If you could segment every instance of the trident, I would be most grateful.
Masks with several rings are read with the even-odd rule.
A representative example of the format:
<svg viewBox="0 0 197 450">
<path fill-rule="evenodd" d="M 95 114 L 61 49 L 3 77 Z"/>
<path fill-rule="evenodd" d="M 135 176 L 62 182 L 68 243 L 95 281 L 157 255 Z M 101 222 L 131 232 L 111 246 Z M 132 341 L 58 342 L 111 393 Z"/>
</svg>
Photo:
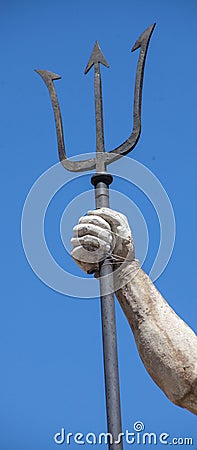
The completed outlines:
<svg viewBox="0 0 197 450">
<path fill-rule="evenodd" d="M 59 104 L 53 81 L 61 78 L 60 76 L 49 71 L 43 70 L 36 70 L 46 84 L 50 95 L 55 119 L 57 138 L 59 158 L 64 168 L 70 171 L 76 172 L 80 172 L 97 169 L 95 173 L 90 179 L 95 188 L 95 194 L 96 208 L 109 207 L 109 186 L 112 182 L 113 178 L 106 170 L 107 166 L 133 150 L 139 139 L 141 131 L 141 114 L 142 92 L 145 62 L 149 43 L 155 24 L 155 23 L 144 31 L 133 46 L 132 51 L 140 48 L 140 52 L 138 60 L 135 84 L 134 98 L 133 129 L 131 134 L 128 139 L 119 146 L 109 152 L 105 152 L 104 139 L 101 77 L 100 68 L 100 63 L 109 68 L 109 66 L 101 51 L 97 40 L 85 71 L 86 75 L 93 65 L 94 67 L 94 83 L 95 105 L 96 127 L 96 157 L 81 161 L 73 161 L 67 158 L 65 147 L 62 120 Z M 103 350 L 105 383 L 106 405 L 108 432 L 110 437 L 109 450 L 123 450 L 121 415 L 119 381 L 115 311 L 113 282 L 113 264 L 111 256 L 107 256 L 104 261 L 100 262 L 99 273 L 102 326 Z"/>
</svg>

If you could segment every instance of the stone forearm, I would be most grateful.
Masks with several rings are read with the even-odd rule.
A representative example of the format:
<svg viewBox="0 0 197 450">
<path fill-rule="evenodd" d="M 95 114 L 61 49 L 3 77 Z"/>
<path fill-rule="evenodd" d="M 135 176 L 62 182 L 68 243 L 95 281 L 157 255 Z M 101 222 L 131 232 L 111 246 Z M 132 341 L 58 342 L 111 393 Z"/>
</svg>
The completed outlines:
<svg viewBox="0 0 197 450">
<path fill-rule="evenodd" d="M 142 270 L 135 261 L 123 269 L 121 277 L 125 278 L 126 282 L 125 286 L 116 291 L 116 295 L 127 318 L 133 332 L 140 356 L 147 370 L 153 379 L 164 392 L 171 401 L 178 405 L 187 409 L 197 415 L 197 336 L 181 318 L 180 319 L 164 299 L 146 274 Z"/>
</svg>

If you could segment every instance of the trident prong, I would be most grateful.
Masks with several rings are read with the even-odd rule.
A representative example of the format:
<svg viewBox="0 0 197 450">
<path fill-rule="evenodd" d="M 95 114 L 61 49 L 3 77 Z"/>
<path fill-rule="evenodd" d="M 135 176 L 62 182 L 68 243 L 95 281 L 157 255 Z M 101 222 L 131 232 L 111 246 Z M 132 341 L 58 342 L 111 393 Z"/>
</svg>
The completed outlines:
<svg viewBox="0 0 197 450">
<path fill-rule="evenodd" d="M 142 91 L 145 62 L 148 46 L 155 24 L 153 24 L 142 34 L 133 46 L 132 51 L 140 48 L 140 53 L 138 61 L 135 84 L 133 120 L 133 129 L 131 134 L 127 140 L 118 147 L 109 152 L 105 152 L 104 141 L 102 100 L 102 92 L 100 68 L 100 62 L 108 67 L 108 64 L 103 55 L 99 46 L 98 42 L 96 42 L 92 53 L 85 71 L 86 74 L 94 64 L 95 113 L 96 111 L 96 158 L 89 159 L 82 161 L 72 161 L 67 158 L 65 149 L 62 122 L 61 114 L 57 96 L 53 82 L 61 77 L 51 72 L 38 70 L 37 71 L 43 79 L 48 88 L 52 103 L 55 118 L 58 146 L 59 158 L 65 168 L 70 171 L 79 172 L 96 169 L 96 173 L 92 176 L 91 181 L 95 188 L 96 208 L 109 207 L 109 186 L 113 179 L 111 175 L 106 172 L 106 166 L 111 163 L 130 152 L 136 145 L 140 135 L 141 129 L 141 113 Z M 119 437 L 125 433 L 122 433 L 118 367 L 116 327 L 114 297 L 113 274 L 113 264 L 112 255 L 108 255 L 99 265 L 99 274 L 101 301 L 102 329 L 104 362 L 106 401 L 108 432 L 113 438 L 113 443 L 109 442 L 109 450 L 123 450 L 123 444 Z"/>
<path fill-rule="evenodd" d="M 107 67 L 109 66 L 103 55 L 97 40 L 94 47 L 94 48 L 88 63 L 85 70 L 85 75 L 90 70 L 93 65 L 94 67 L 94 83 L 95 105 L 96 127 L 96 172 L 103 172 L 106 170 L 105 163 L 105 159 L 103 153 L 104 151 L 105 153 L 104 138 L 103 116 L 102 97 L 102 88 L 100 68 L 100 62 Z"/>
<path fill-rule="evenodd" d="M 66 153 L 64 141 L 64 137 L 62 121 L 61 113 L 59 104 L 55 88 L 53 82 L 55 80 L 61 79 L 61 76 L 58 75 L 46 70 L 35 70 L 41 76 L 45 83 L 49 91 L 50 96 L 54 113 L 56 128 L 58 147 L 59 158 L 62 164 L 67 170 L 76 172 L 89 170 L 93 170 L 95 167 L 95 158 L 82 161 L 72 161 L 66 157 Z"/>
<path fill-rule="evenodd" d="M 61 79 L 61 76 L 45 70 L 35 70 L 41 76 L 48 88 L 51 100 L 55 118 L 57 138 L 59 158 L 65 168 L 70 171 L 79 172 L 94 170 L 103 172 L 107 165 L 117 160 L 122 156 L 127 154 L 134 149 L 139 139 L 141 131 L 141 114 L 142 92 L 145 62 L 150 39 L 155 26 L 155 23 L 144 31 L 133 46 L 132 51 L 134 51 L 140 48 L 140 52 L 138 60 L 136 75 L 134 97 L 133 120 L 133 129 L 131 134 L 128 139 L 119 146 L 108 152 L 104 152 L 104 141 L 103 128 L 102 105 L 101 81 L 100 72 L 100 63 L 101 63 L 108 67 L 108 64 L 103 55 L 97 41 L 94 47 L 93 51 L 85 71 L 86 74 L 94 64 L 95 72 L 95 96 L 96 118 L 96 135 L 97 143 L 96 147 L 97 153 L 96 158 L 93 158 L 81 161 L 73 161 L 68 158 L 66 153 L 61 113 L 57 96 L 53 81 Z M 99 99 L 96 97 L 100 95 Z"/>
</svg>

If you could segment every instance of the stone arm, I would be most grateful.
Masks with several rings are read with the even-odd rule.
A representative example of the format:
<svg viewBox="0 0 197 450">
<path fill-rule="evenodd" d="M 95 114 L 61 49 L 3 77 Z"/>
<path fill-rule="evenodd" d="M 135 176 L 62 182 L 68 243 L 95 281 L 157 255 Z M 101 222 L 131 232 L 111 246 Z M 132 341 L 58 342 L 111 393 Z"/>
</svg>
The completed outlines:
<svg viewBox="0 0 197 450">
<path fill-rule="evenodd" d="M 140 356 L 145 366 L 151 377 L 173 403 L 187 409 L 197 415 L 197 337 L 191 329 L 173 310 L 165 300 L 148 277 L 140 267 L 138 270 L 138 263 L 134 261 L 130 266 L 132 277 L 129 277 L 128 266 L 124 277 L 124 269 L 121 276 L 127 280 L 125 286 L 116 291 L 117 297 L 131 327 Z"/>
<path fill-rule="evenodd" d="M 98 278 L 99 263 L 107 254 L 111 254 L 114 261 L 114 284 L 117 298 L 126 316 L 132 330 L 139 353 L 145 367 L 152 378 L 172 402 L 192 412 L 197 415 L 197 337 L 188 325 L 175 313 L 156 288 L 148 276 L 144 273 L 134 255 L 134 246 L 131 232 L 126 217 L 108 208 L 103 208 L 99 210 L 91 211 L 79 220 L 79 224 L 74 229 L 74 236 L 71 240 L 73 247 L 72 256 L 82 269 L 89 273 L 95 272 Z"/>
</svg>

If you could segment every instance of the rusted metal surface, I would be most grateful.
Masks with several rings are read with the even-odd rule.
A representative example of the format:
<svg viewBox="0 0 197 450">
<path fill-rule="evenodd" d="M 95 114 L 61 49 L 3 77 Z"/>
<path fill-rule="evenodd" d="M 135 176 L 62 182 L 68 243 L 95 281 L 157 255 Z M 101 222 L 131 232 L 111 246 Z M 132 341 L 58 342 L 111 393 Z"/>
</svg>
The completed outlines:
<svg viewBox="0 0 197 450">
<path fill-rule="evenodd" d="M 105 163 L 103 154 L 105 150 L 104 141 L 104 133 L 103 118 L 102 95 L 102 86 L 100 68 L 100 62 L 107 67 L 109 66 L 103 55 L 99 46 L 98 41 L 96 41 L 95 45 L 87 66 L 85 70 L 85 75 L 89 71 L 92 66 L 94 66 L 94 87 L 95 107 L 96 129 L 96 172 L 105 172 Z"/>
<path fill-rule="evenodd" d="M 133 46 L 132 51 L 134 51 L 140 48 L 140 52 L 138 60 L 135 84 L 133 116 L 133 129 L 131 134 L 127 140 L 113 150 L 106 152 L 102 156 L 103 164 L 107 165 L 117 160 L 122 156 L 133 150 L 139 139 L 141 130 L 141 114 L 142 92 L 144 73 L 144 69 L 148 46 L 155 24 L 153 24 L 146 30 L 142 34 Z M 61 78 L 61 76 L 45 70 L 35 70 L 43 79 L 48 88 L 52 103 L 55 118 L 59 156 L 60 160 L 65 168 L 70 171 L 81 172 L 88 170 L 94 170 L 96 167 L 96 158 L 94 158 L 82 161 L 76 161 L 74 162 L 69 159 L 66 154 L 63 131 L 61 114 L 56 92 L 53 82 Z M 100 63 L 108 66 L 108 65 L 97 43 L 95 45 L 93 52 L 85 71 L 86 74 L 95 62 L 96 58 L 98 63 L 97 70 Z"/>
<path fill-rule="evenodd" d="M 46 70 L 38 70 L 36 71 L 43 79 L 49 91 L 55 118 L 59 157 L 61 162 L 68 171 L 81 172 L 96 169 L 96 173 L 91 178 L 92 183 L 95 187 L 95 192 L 96 208 L 109 207 L 109 186 L 113 179 L 111 175 L 107 173 L 106 169 L 107 165 L 117 160 L 121 157 L 132 151 L 139 139 L 141 130 L 141 112 L 142 92 L 145 62 L 148 46 L 155 24 L 146 29 L 133 46 L 132 51 L 140 48 L 136 75 L 135 86 L 133 116 L 133 129 L 128 139 L 116 148 L 105 153 L 103 119 L 102 96 L 102 88 L 100 68 L 100 64 L 109 67 L 107 62 L 102 53 L 97 40 L 85 71 L 85 75 L 94 66 L 95 119 L 96 118 L 96 157 L 82 161 L 72 161 L 67 157 L 65 147 L 61 113 L 56 92 L 53 82 L 62 77 Z M 119 436 L 122 430 L 120 400 L 117 349 L 116 328 L 113 281 L 113 264 L 109 255 L 100 265 L 100 284 L 101 306 L 102 327 L 106 400 L 108 431 L 114 438 L 113 443 L 109 443 L 109 450 L 123 450 L 123 444 Z"/>
</svg>

